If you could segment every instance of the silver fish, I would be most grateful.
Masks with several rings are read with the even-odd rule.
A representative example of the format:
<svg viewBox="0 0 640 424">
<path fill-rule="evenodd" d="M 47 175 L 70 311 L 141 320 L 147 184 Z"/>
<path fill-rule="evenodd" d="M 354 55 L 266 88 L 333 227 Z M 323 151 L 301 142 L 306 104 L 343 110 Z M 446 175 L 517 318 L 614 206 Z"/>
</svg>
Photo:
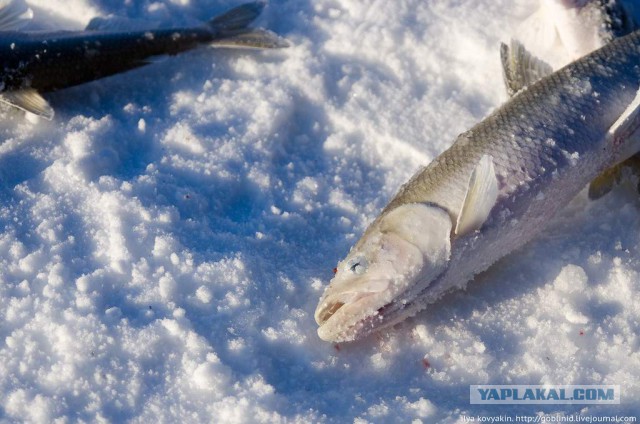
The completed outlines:
<svg viewBox="0 0 640 424">
<path fill-rule="evenodd" d="M 35 32 L 18 32 L 33 17 L 33 13 L 24 0 L 8 0 L 0 4 L 0 102 L 4 103 L 48 119 L 53 119 L 54 111 L 41 94 L 80 84 L 140 67 L 152 63 L 154 57 L 177 54 L 201 46 L 271 48 L 285 47 L 287 43 L 269 31 L 247 27 L 262 11 L 265 3 L 257 2 L 244 4 L 193 28 L 178 28 L 122 31 L 109 24 L 108 20 L 93 20 L 85 31 Z"/>
<path fill-rule="evenodd" d="M 523 89 L 484 120 L 457 138 L 452 146 L 410 179 L 368 228 L 344 260 L 338 264 L 337 272 L 322 296 L 315 313 L 320 338 L 329 341 L 348 341 L 361 338 L 376 330 L 395 324 L 425 308 L 454 288 L 460 288 L 499 259 L 528 242 L 590 181 L 600 173 L 640 151 L 640 94 L 640 31 L 616 40 Z"/>
</svg>

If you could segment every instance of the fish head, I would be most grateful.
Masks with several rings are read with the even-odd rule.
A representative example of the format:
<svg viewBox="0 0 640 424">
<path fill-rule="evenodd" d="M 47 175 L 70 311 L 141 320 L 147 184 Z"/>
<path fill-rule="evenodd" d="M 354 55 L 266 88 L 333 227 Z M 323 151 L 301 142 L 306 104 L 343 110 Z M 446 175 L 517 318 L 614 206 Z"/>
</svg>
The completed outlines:
<svg viewBox="0 0 640 424">
<path fill-rule="evenodd" d="M 382 322 L 382 310 L 397 302 L 408 302 L 403 296 L 408 290 L 417 286 L 425 287 L 446 269 L 450 257 L 452 221 L 450 215 L 442 208 L 434 204 L 412 203 L 397 207 L 386 213 L 373 223 L 343 261 L 339 263 L 334 276 L 321 298 L 315 313 L 315 319 L 319 326 L 318 334 L 321 339 L 329 341 L 347 341 L 356 339 L 374 329 L 378 321 Z"/>
</svg>

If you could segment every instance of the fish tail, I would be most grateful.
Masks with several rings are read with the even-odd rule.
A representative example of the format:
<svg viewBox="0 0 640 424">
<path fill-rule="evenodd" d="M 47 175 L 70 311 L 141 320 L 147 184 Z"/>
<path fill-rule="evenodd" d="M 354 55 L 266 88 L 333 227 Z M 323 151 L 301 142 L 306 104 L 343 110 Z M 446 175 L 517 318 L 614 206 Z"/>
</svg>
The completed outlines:
<svg viewBox="0 0 640 424">
<path fill-rule="evenodd" d="M 283 48 L 289 45 L 285 40 L 272 32 L 261 28 L 250 28 L 249 26 L 261 13 L 265 6 L 265 2 L 261 1 L 256 1 L 239 6 L 211 19 L 207 24 L 215 34 L 215 37 L 211 44 L 216 47 L 231 47 L 236 48 L 240 47 L 253 48 Z"/>
</svg>

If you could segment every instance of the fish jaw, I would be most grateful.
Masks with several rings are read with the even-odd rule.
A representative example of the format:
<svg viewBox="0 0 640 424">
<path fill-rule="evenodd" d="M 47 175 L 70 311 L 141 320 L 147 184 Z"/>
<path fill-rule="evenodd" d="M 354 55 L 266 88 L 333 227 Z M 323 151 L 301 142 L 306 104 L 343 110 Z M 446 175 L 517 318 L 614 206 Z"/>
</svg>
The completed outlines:
<svg viewBox="0 0 640 424">
<path fill-rule="evenodd" d="M 452 219 L 445 210 L 435 205 L 414 203 L 400 206 L 390 211 L 374 222 L 357 245 L 338 266 L 336 273 L 321 298 L 315 313 L 319 337 L 324 340 L 336 342 L 353 340 L 381 325 L 385 308 L 398 302 L 406 303 L 412 299 L 403 299 L 403 293 L 419 285 L 426 287 L 446 270 L 450 258 Z"/>
</svg>

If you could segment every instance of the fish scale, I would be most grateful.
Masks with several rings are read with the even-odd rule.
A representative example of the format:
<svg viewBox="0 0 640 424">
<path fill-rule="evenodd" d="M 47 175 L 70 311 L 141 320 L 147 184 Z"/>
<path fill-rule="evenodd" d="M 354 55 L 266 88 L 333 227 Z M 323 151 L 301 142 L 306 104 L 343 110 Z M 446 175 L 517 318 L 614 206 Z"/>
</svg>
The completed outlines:
<svg viewBox="0 0 640 424">
<path fill-rule="evenodd" d="M 640 137 L 616 140 L 609 136 L 610 129 L 634 102 L 640 83 L 640 31 L 616 40 L 524 89 L 470 130 L 460 135 L 450 148 L 413 176 L 383 210 L 352 249 L 346 260 L 362 262 L 379 274 L 386 275 L 394 295 L 376 292 L 366 284 L 366 274 L 361 271 L 356 282 L 367 290 L 358 296 L 344 297 L 350 277 L 347 270 L 336 276 L 321 299 L 316 314 L 321 338 L 336 341 L 346 341 L 362 337 L 375 330 L 394 324 L 420 311 L 452 289 L 462 287 L 477 274 L 533 238 L 586 184 L 603 171 L 640 150 Z M 450 241 L 450 255 L 445 263 L 434 262 L 445 269 L 432 280 L 422 278 L 424 270 L 408 269 L 393 275 L 393 260 L 381 265 L 364 256 L 374 253 L 373 246 L 389 232 L 389 216 L 415 205 L 425 205 L 424 216 L 437 218 L 436 209 L 446 210 L 452 222 L 438 220 L 436 225 L 455 226 L 470 188 L 472 174 L 483 157 L 491 157 L 497 183 L 497 198 L 481 227 L 467 234 L 458 235 L 452 229 Z M 418 234 L 410 234 L 409 245 L 417 245 L 416 240 L 431 248 Z M 393 222 L 402 234 L 407 225 L 394 217 Z M 423 231 L 429 230 L 430 222 L 419 223 Z M 383 251 L 389 246 L 389 241 L 380 243 L 379 248 Z M 357 301 L 364 304 L 359 310 Z"/>
</svg>

